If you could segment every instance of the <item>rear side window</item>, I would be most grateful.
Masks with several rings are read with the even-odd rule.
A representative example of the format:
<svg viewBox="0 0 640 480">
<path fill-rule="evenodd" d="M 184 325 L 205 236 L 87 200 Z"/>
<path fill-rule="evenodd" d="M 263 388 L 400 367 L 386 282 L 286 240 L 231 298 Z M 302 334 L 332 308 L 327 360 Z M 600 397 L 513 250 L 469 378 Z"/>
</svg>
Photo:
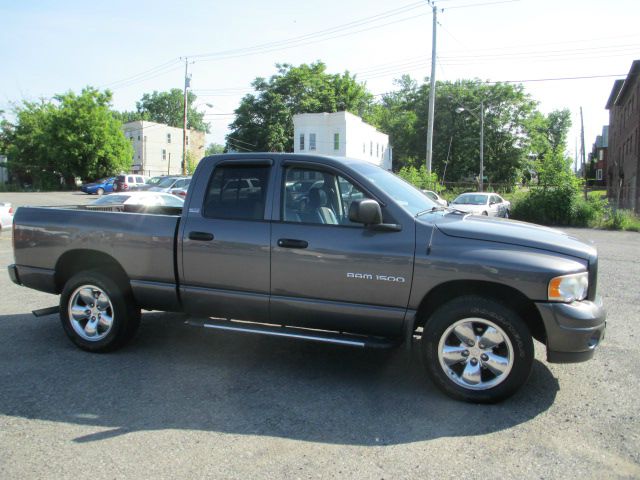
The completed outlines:
<svg viewBox="0 0 640 480">
<path fill-rule="evenodd" d="M 144 183 L 144 179 L 141 177 L 136 177 L 136 182 L 139 183 L 143 184 Z"/>
<path fill-rule="evenodd" d="M 266 193 L 270 168 L 269 166 L 224 165 L 216 168 L 210 180 L 204 202 L 203 215 L 208 218 L 254 220 L 263 220 L 266 201 Z"/>
<path fill-rule="evenodd" d="M 127 178 L 127 182 L 130 183 L 135 183 L 134 181 L 134 177 L 130 176 L 128 177 Z"/>
</svg>

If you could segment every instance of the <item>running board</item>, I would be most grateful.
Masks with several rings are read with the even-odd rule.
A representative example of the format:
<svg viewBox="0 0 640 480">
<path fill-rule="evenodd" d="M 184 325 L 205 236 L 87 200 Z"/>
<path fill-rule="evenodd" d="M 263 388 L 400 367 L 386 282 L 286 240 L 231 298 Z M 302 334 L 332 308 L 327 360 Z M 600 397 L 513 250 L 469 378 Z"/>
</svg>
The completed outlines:
<svg viewBox="0 0 640 480">
<path fill-rule="evenodd" d="M 193 320 L 189 319 L 184 323 L 191 326 L 213 329 L 245 333 L 250 333 L 289 338 L 363 348 L 385 349 L 395 347 L 401 343 L 400 340 L 381 337 L 377 337 L 363 336 L 325 331 L 283 326 L 279 326 L 227 320 L 216 320 L 212 319 L 200 320 Z"/>
<path fill-rule="evenodd" d="M 44 309 L 33 310 L 32 313 L 35 317 L 41 317 L 59 313 L 60 311 L 59 306 L 54 306 L 56 307 L 42 308 Z"/>
</svg>

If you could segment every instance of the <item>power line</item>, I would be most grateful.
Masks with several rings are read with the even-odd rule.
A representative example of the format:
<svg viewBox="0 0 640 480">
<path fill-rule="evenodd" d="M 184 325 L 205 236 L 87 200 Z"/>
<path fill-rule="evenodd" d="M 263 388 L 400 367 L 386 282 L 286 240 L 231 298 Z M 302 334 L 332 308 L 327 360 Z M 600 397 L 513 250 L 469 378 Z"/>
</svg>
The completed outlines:
<svg viewBox="0 0 640 480">
<path fill-rule="evenodd" d="M 228 58 L 239 54 L 244 54 L 248 52 L 263 51 L 265 48 L 270 50 L 275 47 L 281 47 L 293 43 L 297 43 L 311 39 L 339 32 L 394 16 L 425 6 L 424 1 L 419 1 L 399 7 L 374 15 L 366 17 L 325 29 L 294 37 L 277 41 L 269 42 L 252 46 L 209 53 L 190 55 L 193 58 L 222 57 Z"/>
</svg>

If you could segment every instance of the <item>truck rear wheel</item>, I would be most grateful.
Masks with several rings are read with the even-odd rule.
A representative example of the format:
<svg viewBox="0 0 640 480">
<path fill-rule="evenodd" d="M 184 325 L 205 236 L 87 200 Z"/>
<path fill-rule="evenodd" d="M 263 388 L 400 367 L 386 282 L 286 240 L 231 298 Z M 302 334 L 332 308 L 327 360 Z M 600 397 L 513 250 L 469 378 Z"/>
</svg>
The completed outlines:
<svg viewBox="0 0 640 480">
<path fill-rule="evenodd" d="M 511 396 L 527 381 L 531 371 L 534 354 L 532 337 L 527 326 L 517 313 L 495 300 L 473 295 L 454 298 L 436 310 L 427 321 L 423 331 L 422 348 L 427 370 L 431 379 L 440 389 L 453 398 L 474 403 L 495 403 Z"/>
<path fill-rule="evenodd" d="M 112 278 L 98 271 L 89 271 L 76 274 L 65 284 L 60 300 L 60 318 L 65 332 L 72 342 L 82 349 L 93 352 L 106 352 L 114 350 L 122 346 L 133 338 L 139 326 L 140 320 L 140 309 L 136 306 L 129 289 L 124 290 Z"/>
</svg>

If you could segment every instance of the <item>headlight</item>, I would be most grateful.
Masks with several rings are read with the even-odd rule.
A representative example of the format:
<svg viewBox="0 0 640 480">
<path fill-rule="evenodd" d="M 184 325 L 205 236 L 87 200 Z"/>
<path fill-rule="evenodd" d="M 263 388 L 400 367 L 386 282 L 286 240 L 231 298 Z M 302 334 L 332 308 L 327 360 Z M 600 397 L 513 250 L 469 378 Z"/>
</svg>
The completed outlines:
<svg viewBox="0 0 640 480">
<path fill-rule="evenodd" d="M 578 301 L 582 300 L 587 297 L 588 287 L 588 275 L 587 271 L 582 273 L 559 276 L 554 278 L 549 282 L 548 289 L 548 299 L 551 301 L 557 301 L 569 303 L 577 300 Z"/>
</svg>

